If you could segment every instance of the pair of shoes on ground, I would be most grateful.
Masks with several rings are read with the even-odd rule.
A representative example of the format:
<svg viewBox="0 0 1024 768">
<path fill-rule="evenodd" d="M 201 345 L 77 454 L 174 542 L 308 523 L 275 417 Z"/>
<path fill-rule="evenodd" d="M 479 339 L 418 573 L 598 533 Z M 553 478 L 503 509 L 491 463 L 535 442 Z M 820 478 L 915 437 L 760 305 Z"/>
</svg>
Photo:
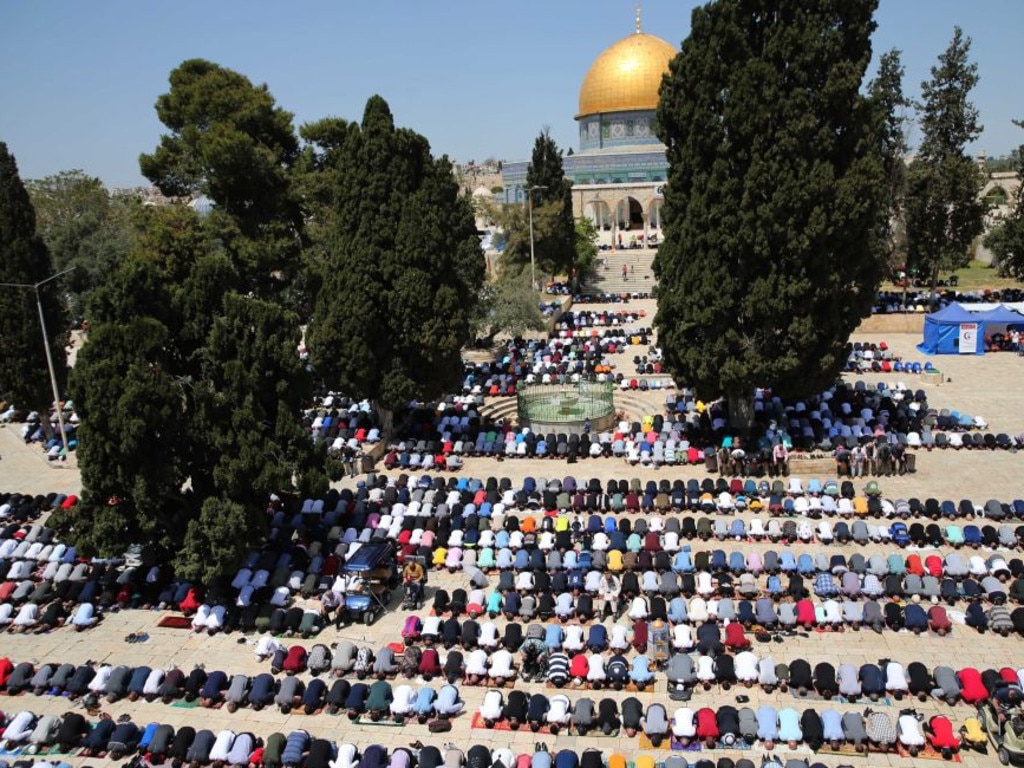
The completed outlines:
<svg viewBox="0 0 1024 768">
<path fill-rule="evenodd" d="M 144 633 L 129 633 L 125 638 L 125 642 L 130 643 L 139 643 L 146 642 L 149 638 L 148 634 Z"/>
</svg>

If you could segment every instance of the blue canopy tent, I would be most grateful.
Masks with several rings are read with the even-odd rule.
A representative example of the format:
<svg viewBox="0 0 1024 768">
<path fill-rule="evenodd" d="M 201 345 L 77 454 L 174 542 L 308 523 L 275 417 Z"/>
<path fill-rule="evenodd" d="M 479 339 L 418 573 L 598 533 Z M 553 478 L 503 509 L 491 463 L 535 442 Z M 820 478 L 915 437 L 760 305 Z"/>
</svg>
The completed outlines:
<svg viewBox="0 0 1024 768">
<path fill-rule="evenodd" d="M 963 324 L 979 324 L 983 321 L 980 315 L 965 310 L 959 303 L 954 302 L 941 309 L 925 317 L 923 341 L 916 348 L 924 354 L 960 354 L 960 329 Z M 980 341 L 983 337 L 980 327 L 973 337 L 975 344 L 974 354 L 984 355 L 984 346 Z"/>
<path fill-rule="evenodd" d="M 1005 336 L 1011 328 L 1021 328 L 1024 324 L 1024 315 L 1001 304 L 999 306 L 985 312 L 977 313 L 979 320 L 983 323 L 981 336 L 986 345 L 993 344 L 990 348 L 994 350 L 1003 348 L 999 342 L 1000 334 Z"/>
</svg>

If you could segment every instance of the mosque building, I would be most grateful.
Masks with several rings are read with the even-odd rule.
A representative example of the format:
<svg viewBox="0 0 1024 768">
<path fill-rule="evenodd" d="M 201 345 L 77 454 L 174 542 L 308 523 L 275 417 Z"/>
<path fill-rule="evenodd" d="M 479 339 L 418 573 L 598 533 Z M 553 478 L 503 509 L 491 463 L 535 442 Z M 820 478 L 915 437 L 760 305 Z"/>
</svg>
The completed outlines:
<svg viewBox="0 0 1024 768">
<path fill-rule="evenodd" d="M 666 180 L 668 167 L 665 148 L 656 135 L 656 116 L 661 80 L 678 50 L 665 40 L 642 31 L 638 10 L 634 33 L 618 41 L 598 56 L 584 77 L 579 94 L 577 121 L 579 128 L 579 150 L 562 158 L 565 174 L 573 183 L 573 208 L 575 217 L 585 216 L 595 223 L 604 241 L 614 244 L 647 243 L 660 229 L 663 184 Z M 526 199 L 526 180 L 529 161 L 503 164 L 504 203 L 524 203 Z"/>
</svg>

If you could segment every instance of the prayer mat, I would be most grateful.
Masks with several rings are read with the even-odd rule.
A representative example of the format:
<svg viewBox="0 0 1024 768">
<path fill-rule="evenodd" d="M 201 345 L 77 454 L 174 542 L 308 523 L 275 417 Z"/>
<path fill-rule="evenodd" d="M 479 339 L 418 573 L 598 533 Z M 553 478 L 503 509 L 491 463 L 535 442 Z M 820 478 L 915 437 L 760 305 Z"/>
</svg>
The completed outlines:
<svg viewBox="0 0 1024 768">
<path fill-rule="evenodd" d="M 192 629 L 192 620 L 188 617 L 172 615 L 163 617 L 158 623 L 156 627 L 179 629 Z"/>
<path fill-rule="evenodd" d="M 840 695 L 833 700 L 839 703 L 850 704 L 864 706 L 893 706 L 893 699 L 888 696 L 882 697 L 875 701 L 865 697 L 852 698 Z"/>
<path fill-rule="evenodd" d="M 749 742 L 742 738 L 737 738 L 732 744 L 726 744 L 724 741 L 720 740 L 716 742 L 715 749 L 727 750 L 732 749 L 749 750 L 754 748 L 754 742 Z"/>
<path fill-rule="evenodd" d="M 24 747 L 17 747 L 13 749 L 0 749 L 0 757 L 16 757 L 21 756 L 24 752 Z"/>
<path fill-rule="evenodd" d="M 672 748 L 670 736 L 666 734 L 666 735 L 656 747 L 646 733 L 642 732 L 638 734 L 639 744 L 639 749 L 644 750 L 668 750 Z"/>
<path fill-rule="evenodd" d="M 615 688 L 604 683 L 601 689 L 594 689 L 591 682 L 585 681 L 579 686 L 572 684 L 570 678 L 570 682 L 565 685 L 560 687 L 549 681 L 545 681 L 545 686 L 550 689 L 567 691 L 578 690 L 596 690 L 614 692 Z M 637 693 L 645 692 L 649 693 L 653 691 L 654 687 L 653 683 L 646 686 L 643 690 L 639 689 L 635 683 L 629 682 L 622 687 L 621 691 Z"/>
<path fill-rule="evenodd" d="M 907 749 L 900 744 L 897 744 L 897 752 L 902 757 L 914 759 L 935 760 L 958 763 L 963 761 L 959 751 L 954 752 L 948 760 L 943 756 L 941 752 L 935 749 L 930 745 L 926 745 L 922 747 L 916 756 L 912 756 Z"/>
<path fill-rule="evenodd" d="M 351 722 L 360 725 L 391 727 L 402 727 L 405 725 L 405 721 L 399 722 L 395 722 L 391 716 L 383 717 L 377 721 L 372 720 L 368 715 L 361 715 Z"/>
<path fill-rule="evenodd" d="M 683 744 L 682 741 L 673 737 L 671 741 L 671 747 L 672 751 L 701 752 L 703 747 L 699 741 L 692 741 L 688 744 Z"/>
<path fill-rule="evenodd" d="M 822 746 L 816 753 L 820 755 L 841 755 L 845 757 L 867 757 L 867 751 L 857 751 L 856 747 L 852 744 L 844 742 L 838 749 L 834 749 L 827 743 Z"/>
<path fill-rule="evenodd" d="M 513 732 L 508 721 L 503 719 L 495 723 L 493 727 L 488 728 L 482 716 L 478 711 L 473 717 L 471 727 L 475 729 L 483 729 L 488 730 Z M 538 731 L 534 732 L 527 723 L 520 725 L 519 729 L 514 732 L 533 733 L 547 735 L 551 735 L 550 727 L 547 725 L 542 726 Z M 564 734 L 566 729 L 560 727 L 560 733 Z"/>
<path fill-rule="evenodd" d="M 172 707 L 177 708 L 190 709 L 194 709 L 199 707 L 199 703 L 198 699 L 191 701 L 178 701 L 171 704 Z"/>
<path fill-rule="evenodd" d="M 389 643 L 387 647 L 397 656 L 403 655 L 405 650 L 405 646 L 404 642 L 393 642 Z"/>
</svg>

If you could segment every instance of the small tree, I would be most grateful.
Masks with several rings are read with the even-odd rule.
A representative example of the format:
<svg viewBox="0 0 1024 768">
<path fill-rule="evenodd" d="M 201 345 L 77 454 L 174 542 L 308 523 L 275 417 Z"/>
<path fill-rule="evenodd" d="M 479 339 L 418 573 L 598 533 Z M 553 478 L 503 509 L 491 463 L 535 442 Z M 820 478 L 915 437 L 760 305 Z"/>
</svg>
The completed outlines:
<svg viewBox="0 0 1024 768">
<path fill-rule="evenodd" d="M 957 26 L 950 44 L 931 71 L 931 79 L 922 83 L 921 125 L 922 141 L 916 158 L 909 168 L 907 192 L 907 233 L 909 262 L 929 277 L 933 298 L 940 271 L 960 268 L 969 264 L 971 243 L 983 231 L 986 206 L 978 196 L 984 181 L 976 163 L 966 153 L 966 146 L 976 140 L 982 131 L 977 111 L 969 97 L 978 80 L 977 65 L 969 59 L 971 41 Z"/>
<path fill-rule="evenodd" d="M 885 189 L 887 214 L 881 219 L 881 231 L 882 247 L 887 250 L 889 271 L 894 272 L 901 266 L 905 271 L 907 262 L 906 243 L 906 217 L 905 204 L 907 171 L 906 158 L 909 151 L 908 131 L 909 127 L 908 110 L 912 103 L 904 96 L 902 84 L 904 72 L 899 50 L 893 48 L 881 57 L 877 74 L 869 87 L 869 95 L 877 110 L 881 126 L 879 132 L 886 183 Z M 905 293 L 907 281 L 903 281 Z"/>
<path fill-rule="evenodd" d="M 996 255 L 996 265 L 1001 275 L 1024 281 L 1024 194 L 1018 191 L 1015 203 L 1008 215 L 995 225 L 986 237 L 984 243 Z M 1024 179 L 1024 144 L 1014 153 L 1015 168 L 1018 178 Z M 1014 121 L 1015 125 L 1024 128 L 1024 121 Z"/>
<path fill-rule="evenodd" d="M 535 141 L 526 181 L 528 195 L 532 195 L 535 221 L 535 247 L 537 263 L 546 265 L 548 273 L 553 276 L 564 273 L 571 279 L 575 276 L 576 236 L 572 205 L 572 182 L 565 177 L 561 151 L 546 127 Z M 537 211 L 543 208 L 552 217 L 551 226 L 538 236 L 536 225 Z"/>
<path fill-rule="evenodd" d="M 53 399 L 35 292 L 31 288 L 0 286 L 0 396 L 22 408 L 47 412 Z M 54 271 L 46 246 L 36 232 L 36 217 L 29 195 L 20 178 L 16 162 L 4 142 L 0 142 L 0 275 L 3 282 L 32 286 L 52 276 Z M 38 288 L 46 320 L 47 338 L 60 386 L 66 377 L 65 355 L 68 333 L 66 317 L 56 280 Z"/>
<path fill-rule="evenodd" d="M 537 295 L 530 286 L 529 274 L 518 265 L 506 264 L 502 269 L 497 280 L 484 286 L 479 304 L 479 316 L 475 323 L 477 333 L 483 345 L 491 345 L 500 334 L 505 334 L 512 338 L 522 337 L 527 331 L 542 331 L 546 327 L 538 306 Z"/>
</svg>

